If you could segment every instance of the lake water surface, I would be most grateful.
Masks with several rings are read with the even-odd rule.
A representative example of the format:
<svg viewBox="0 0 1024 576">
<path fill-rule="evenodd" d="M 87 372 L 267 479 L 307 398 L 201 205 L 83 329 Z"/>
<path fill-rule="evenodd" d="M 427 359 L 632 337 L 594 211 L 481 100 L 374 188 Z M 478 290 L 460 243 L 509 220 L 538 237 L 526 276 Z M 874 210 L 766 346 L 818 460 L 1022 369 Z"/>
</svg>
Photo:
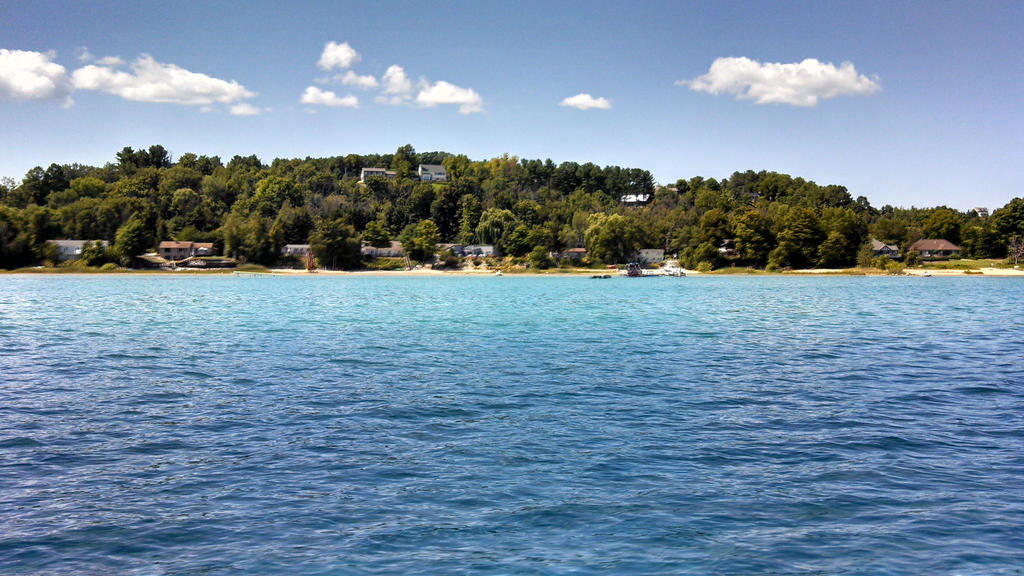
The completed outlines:
<svg viewBox="0 0 1024 576">
<path fill-rule="evenodd" d="M 708 277 L 598 280 L 560 277 L 296 277 L 54 276 L 0 276 L 0 574 L 351 574 L 383 573 L 682 574 L 1021 574 L 1024 567 L 1024 282 L 1011 278 Z"/>
</svg>

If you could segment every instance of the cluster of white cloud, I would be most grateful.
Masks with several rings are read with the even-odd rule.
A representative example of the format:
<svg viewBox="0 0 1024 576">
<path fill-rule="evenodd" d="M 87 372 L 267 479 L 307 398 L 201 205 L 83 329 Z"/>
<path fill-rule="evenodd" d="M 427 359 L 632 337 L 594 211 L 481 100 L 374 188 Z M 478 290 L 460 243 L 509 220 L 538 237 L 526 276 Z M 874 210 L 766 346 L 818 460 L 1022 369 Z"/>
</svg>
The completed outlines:
<svg viewBox="0 0 1024 576">
<path fill-rule="evenodd" d="M 234 80 L 228 81 L 157 61 L 143 53 L 129 66 L 117 55 L 97 59 L 83 46 L 76 53 L 83 65 L 69 75 L 65 67 L 55 62 L 56 53 L 0 49 L 0 100 L 49 100 L 61 102 L 66 108 L 75 105 L 71 95 L 77 90 L 104 92 L 132 101 L 170 103 L 209 109 L 222 105 L 233 115 L 256 115 L 266 111 L 248 102 L 257 95 Z M 878 79 L 859 74 L 852 63 L 844 62 L 839 66 L 809 58 L 797 63 L 761 63 L 745 57 L 716 58 L 707 73 L 694 79 L 675 82 L 696 91 L 714 94 L 733 94 L 739 99 L 752 100 L 758 104 L 786 104 L 805 107 L 815 107 L 819 100 L 846 95 L 867 95 L 881 90 Z M 319 81 L 325 83 L 334 82 L 360 90 L 378 90 L 375 102 L 427 108 L 454 104 L 462 115 L 483 111 L 483 98 L 474 90 L 443 81 L 431 82 L 422 77 L 415 85 L 401 65 L 391 65 L 379 79 L 372 75 L 361 75 L 350 69 L 362 56 L 346 42 L 340 44 L 332 41 L 326 44 L 316 66 L 326 71 L 339 71 L 335 77 Z M 310 106 L 359 108 L 359 98 L 352 94 L 341 96 L 332 91 L 309 85 L 300 98 L 301 103 Z M 613 108 L 609 99 L 581 93 L 563 99 L 559 105 L 584 110 Z"/>
<path fill-rule="evenodd" d="M 352 86 L 358 89 L 367 90 L 376 88 L 380 85 L 375 77 L 371 75 L 364 75 L 360 76 L 353 71 L 349 70 L 345 75 L 340 78 L 341 83 L 348 86 Z"/>
<path fill-rule="evenodd" d="M 144 54 L 138 57 L 128 71 L 122 70 L 124 63 L 119 57 L 107 57 L 76 69 L 69 77 L 64 67 L 54 62 L 55 54 L 26 51 L 0 50 L 0 98 L 19 100 L 62 100 L 65 106 L 74 105 L 70 94 L 76 90 L 98 91 L 115 95 L 128 100 L 147 102 L 172 103 L 206 108 L 216 104 L 227 105 L 232 115 L 257 115 L 261 110 L 244 101 L 257 95 L 235 81 L 227 81 L 187 70 L 172 64 L 161 63 Z M 79 60 L 86 62 L 94 60 L 86 48 L 80 48 Z"/>
<path fill-rule="evenodd" d="M 483 111 L 483 99 L 476 91 L 443 81 L 432 83 L 423 78 L 415 85 L 401 65 L 391 65 L 378 80 L 374 75 L 360 75 L 348 68 L 361 60 L 361 56 L 346 42 L 341 44 L 331 41 L 326 44 L 317 65 L 327 71 L 338 69 L 346 71 L 322 82 L 335 82 L 361 90 L 380 90 L 375 102 L 393 105 L 412 105 L 426 108 L 442 105 L 458 105 L 460 114 L 468 114 Z M 300 99 L 303 104 L 314 105 L 359 107 L 358 97 L 354 95 L 339 97 L 333 92 L 308 86 Z"/>
<path fill-rule="evenodd" d="M 143 54 L 131 66 L 130 72 L 117 69 L 115 65 L 91 64 L 78 69 L 72 75 L 72 84 L 75 89 L 102 91 L 133 101 L 171 103 L 193 106 L 208 106 L 214 104 L 235 104 L 256 95 L 235 81 L 230 82 L 187 70 L 174 65 L 156 62 L 151 56 Z"/>
<path fill-rule="evenodd" d="M 303 104 L 328 106 L 331 107 L 341 107 L 358 108 L 358 98 L 352 95 L 344 97 L 338 97 L 334 91 L 325 91 L 313 86 L 311 86 L 306 89 L 301 98 Z"/>
<path fill-rule="evenodd" d="M 12 100 L 61 100 L 66 107 L 74 104 L 70 96 L 71 90 L 65 68 L 52 61 L 56 54 L 14 50 L 0 49 L 0 98 Z"/>
<path fill-rule="evenodd" d="M 596 98 L 586 93 L 581 93 L 574 96 L 563 99 L 560 103 L 561 106 L 572 107 L 580 110 L 597 109 L 610 109 L 612 106 L 610 101 L 605 98 L 601 97 Z"/>
<path fill-rule="evenodd" d="M 738 99 L 749 99 L 758 104 L 786 104 L 805 107 L 815 107 L 819 100 L 845 95 L 867 95 L 881 90 L 877 76 L 873 79 L 858 73 L 852 63 L 844 62 L 839 67 L 813 59 L 806 59 L 798 63 L 761 63 L 744 57 L 716 58 L 707 73 L 693 80 L 675 82 L 696 91 L 717 94 L 724 93 L 735 94 Z"/>
<path fill-rule="evenodd" d="M 316 66 L 327 71 L 337 69 L 347 69 L 361 60 L 361 56 L 346 42 L 339 44 L 331 41 L 326 44 Z M 300 103 L 312 106 L 359 108 L 359 100 L 357 96 L 351 94 L 340 98 L 335 92 L 319 88 L 315 86 L 308 86 L 300 98 Z M 333 80 L 349 86 L 365 89 L 374 87 L 378 84 L 376 79 L 371 76 L 360 76 L 350 69 L 343 75 L 335 76 Z M 331 80 L 322 80 L 326 82 Z"/>
<path fill-rule="evenodd" d="M 408 100 L 412 90 L 412 83 L 408 76 L 402 67 L 397 65 L 392 65 L 386 71 L 382 78 L 383 92 L 385 96 L 378 99 L 394 104 L 400 104 Z"/>
<path fill-rule="evenodd" d="M 347 69 L 361 60 L 361 57 L 347 42 L 339 44 L 332 41 L 327 43 L 323 52 L 318 62 L 318 66 L 326 71 L 335 68 Z"/>
<path fill-rule="evenodd" d="M 425 107 L 432 107 L 447 104 L 458 104 L 460 114 L 469 114 L 482 111 L 482 97 L 472 89 L 459 87 L 444 81 L 439 81 L 433 84 L 423 82 L 415 100 L 418 105 Z"/>
<path fill-rule="evenodd" d="M 253 116 L 258 115 L 268 110 L 261 109 L 248 102 L 244 102 L 231 106 L 229 109 L 230 114 L 238 116 Z"/>
</svg>

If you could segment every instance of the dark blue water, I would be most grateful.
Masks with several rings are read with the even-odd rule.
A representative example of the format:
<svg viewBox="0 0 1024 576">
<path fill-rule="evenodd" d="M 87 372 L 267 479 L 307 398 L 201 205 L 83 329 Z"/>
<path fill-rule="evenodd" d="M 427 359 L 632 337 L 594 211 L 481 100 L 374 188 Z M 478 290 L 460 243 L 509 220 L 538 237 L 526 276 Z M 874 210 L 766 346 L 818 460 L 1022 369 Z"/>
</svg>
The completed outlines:
<svg viewBox="0 0 1024 576">
<path fill-rule="evenodd" d="M 237 278 L 0 276 L 0 574 L 247 574 L 488 573 L 567 574 L 1022 574 L 1024 554 L 1024 281 L 992 278 L 881 278 L 697 277 L 681 279 L 495 278 Z"/>
</svg>

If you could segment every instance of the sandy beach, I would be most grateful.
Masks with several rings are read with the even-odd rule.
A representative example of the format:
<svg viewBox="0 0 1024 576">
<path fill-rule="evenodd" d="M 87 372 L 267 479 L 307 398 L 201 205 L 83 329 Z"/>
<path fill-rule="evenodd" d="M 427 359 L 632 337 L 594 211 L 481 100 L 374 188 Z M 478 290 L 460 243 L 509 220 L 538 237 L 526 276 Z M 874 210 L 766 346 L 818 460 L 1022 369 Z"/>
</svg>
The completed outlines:
<svg viewBox="0 0 1024 576">
<path fill-rule="evenodd" d="M 1024 270 L 1009 268 L 977 268 L 979 269 L 961 270 L 933 269 L 908 269 L 903 272 L 908 275 L 923 276 L 926 272 L 930 273 L 932 277 L 945 276 L 982 275 L 989 276 L 1024 276 Z"/>
</svg>

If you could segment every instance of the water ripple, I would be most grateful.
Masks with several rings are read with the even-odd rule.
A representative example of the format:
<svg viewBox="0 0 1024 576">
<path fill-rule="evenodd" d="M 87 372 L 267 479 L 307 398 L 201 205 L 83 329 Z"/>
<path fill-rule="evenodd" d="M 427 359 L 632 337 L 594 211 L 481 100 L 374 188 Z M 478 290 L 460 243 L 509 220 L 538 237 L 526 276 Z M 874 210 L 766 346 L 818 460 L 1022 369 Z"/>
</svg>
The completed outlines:
<svg viewBox="0 0 1024 576">
<path fill-rule="evenodd" d="M 35 574 L 463 573 L 826 574 L 876 573 L 1019 574 L 1024 559 L 1024 331 L 1016 279 L 794 278 L 696 278 L 595 283 L 581 278 L 237 278 L 0 276 L 0 573 Z"/>
</svg>

